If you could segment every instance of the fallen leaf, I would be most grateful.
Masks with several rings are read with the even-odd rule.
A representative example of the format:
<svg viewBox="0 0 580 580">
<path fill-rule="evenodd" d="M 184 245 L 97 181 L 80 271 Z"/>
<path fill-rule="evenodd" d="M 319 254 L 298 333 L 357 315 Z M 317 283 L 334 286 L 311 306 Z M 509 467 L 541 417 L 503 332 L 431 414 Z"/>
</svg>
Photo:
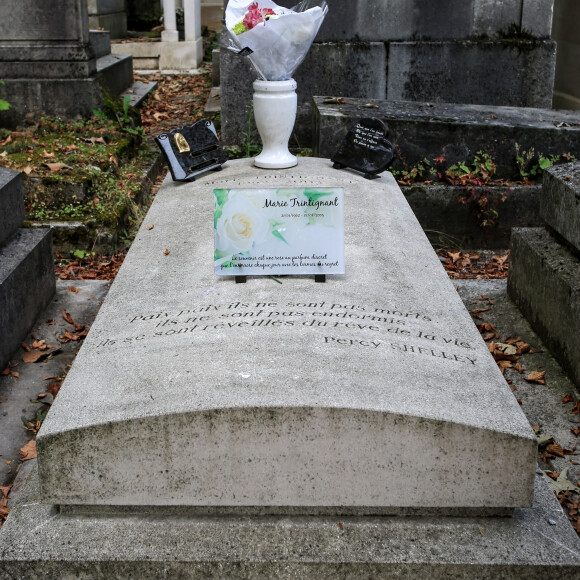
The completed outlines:
<svg viewBox="0 0 580 580">
<path fill-rule="evenodd" d="M 573 397 L 571 393 L 569 393 L 562 399 L 562 403 L 568 403 L 573 401 Z"/>
<path fill-rule="evenodd" d="M 497 364 L 503 375 L 503 372 L 504 374 L 506 368 L 511 368 L 512 366 L 511 362 L 506 360 L 499 360 L 501 361 L 497 361 Z"/>
<path fill-rule="evenodd" d="M 573 434 L 577 437 L 580 436 L 580 427 L 576 428 L 571 428 L 570 431 Z"/>
<path fill-rule="evenodd" d="M 41 351 L 33 351 L 29 352 L 26 352 L 22 355 L 22 359 L 24 363 L 33 363 L 37 362 L 43 357 L 45 353 Z"/>
<path fill-rule="evenodd" d="M 580 489 L 569 480 L 567 476 L 568 468 L 565 468 L 559 475 L 555 481 L 551 478 L 546 476 L 546 472 L 543 472 L 547 482 L 555 493 L 558 494 L 564 491 L 572 491 L 580 494 Z"/>
<path fill-rule="evenodd" d="M 478 313 L 486 312 L 490 310 L 490 308 L 477 308 L 475 309 L 471 309 L 470 312 L 475 314 Z"/>
<path fill-rule="evenodd" d="M 149 224 L 151 225 L 148 225 L 147 229 L 150 230 L 152 230 L 154 228 L 154 224 Z"/>
<path fill-rule="evenodd" d="M 524 369 L 521 363 L 517 362 L 519 363 L 515 364 L 513 368 L 519 372 L 517 373 L 523 374 L 524 370 Z"/>
<path fill-rule="evenodd" d="M 24 446 L 20 449 L 19 453 L 22 457 L 21 456 L 21 461 L 26 461 L 37 457 L 36 442 L 35 440 L 31 440 Z"/>
<path fill-rule="evenodd" d="M 525 380 L 528 382 L 533 383 L 544 385 L 545 385 L 545 381 L 544 378 L 546 374 L 546 373 L 545 369 L 544 371 L 533 371 L 529 373 Z"/>
<path fill-rule="evenodd" d="M 11 368 L 9 364 L 0 374 L 2 376 L 8 376 L 11 372 Z"/>
<path fill-rule="evenodd" d="M 448 252 L 448 256 L 452 259 L 452 263 L 456 263 L 459 259 L 461 256 L 461 252 Z"/>
<path fill-rule="evenodd" d="M 170 254 L 170 250 L 168 249 L 166 249 L 164 253 L 166 256 Z"/>
<path fill-rule="evenodd" d="M 515 346 L 507 344 L 508 343 L 495 343 L 495 345 L 496 349 L 507 355 L 514 355 L 517 353 L 517 349 Z"/>
<path fill-rule="evenodd" d="M 49 394 L 51 394 L 54 398 L 57 395 L 63 383 L 59 382 L 50 382 L 48 386 L 47 390 Z"/>
<path fill-rule="evenodd" d="M 95 144 L 98 143 L 106 145 L 107 144 L 104 138 L 102 137 L 92 137 L 88 138 L 82 138 L 83 141 L 89 143 Z"/>
<path fill-rule="evenodd" d="M 27 344 L 23 343 L 21 343 L 22 348 L 30 353 L 31 349 Z"/>
<path fill-rule="evenodd" d="M 11 484 L 7 486 L 0 486 L 0 491 L 3 495 L 5 499 L 6 498 L 9 496 L 11 488 L 12 488 L 12 484 Z"/>
<path fill-rule="evenodd" d="M 43 165 L 47 167 L 50 171 L 54 172 L 59 171 L 63 169 L 72 169 L 72 167 L 64 163 L 43 163 Z"/>
<path fill-rule="evenodd" d="M 0 518 L 4 519 L 5 521 L 10 512 L 11 508 L 6 506 L 1 506 L 0 509 Z"/>
<path fill-rule="evenodd" d="M 52 356 L 61 352 L 61 348 L 57 348 L 52 350 L 37 350 L 29 352 L 23 353 L 22 358 L 23 362 L 28 363 L 33 363 L 40 362 L 47 359 L 51 358 Z"/>
<path fill-rule="evenodd" d="M 68 289 L 68 291 L 75 293 L 78 293 L 79 291 L 79 289 L 73 286 L 69 286 Z"/>
<path fill-rule="evenodd" d="M 553 436 L 551 435 L 542 435 L 538 437 L 538 445 L 541 446 L 545 445 L 553 441 Z"/>
<path fill-rule="evenodd" d="M 34 168 L 28 165 L 21 169 L 21 171 L 27 175 L 30 175 Z"/>
<path fill-rule="evenodd" d="M 559 444 L 555 442 L 552 444 L 547 445 L 546 450 L 549 453 L 562 458 L 564 457 L 564 450 L 560 444 L 559 446 Z"/>
<path fill-rule="evenodd" d="M 74 324 L 74 323 L 70 314 L 64 310 L 62 312 L 63 319 L 70 324 Z"/>
</svg>

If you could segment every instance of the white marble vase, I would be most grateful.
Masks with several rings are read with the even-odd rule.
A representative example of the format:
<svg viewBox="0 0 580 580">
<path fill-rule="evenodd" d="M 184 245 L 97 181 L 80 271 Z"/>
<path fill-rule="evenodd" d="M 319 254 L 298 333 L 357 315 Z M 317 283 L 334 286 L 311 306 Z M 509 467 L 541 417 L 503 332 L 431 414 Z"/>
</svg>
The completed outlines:
<svg viewBox="0 0 580 580">
<path fill-rule="evenodd" d="M 297 96 L 295 91 L 297 84 L 294 79 L 283 81 L 270 81 L 258 80 L 253 83 L 254 93 L 253 99 L 255 120 L 263 145 L 263 150 L 254 160 L 255 166 L 267 169 L 278 169 L 289 168 L 297 165 L 297 158 L 288 151 L 288 142 L 295 123 L 297 108 Z"/>
</svg>

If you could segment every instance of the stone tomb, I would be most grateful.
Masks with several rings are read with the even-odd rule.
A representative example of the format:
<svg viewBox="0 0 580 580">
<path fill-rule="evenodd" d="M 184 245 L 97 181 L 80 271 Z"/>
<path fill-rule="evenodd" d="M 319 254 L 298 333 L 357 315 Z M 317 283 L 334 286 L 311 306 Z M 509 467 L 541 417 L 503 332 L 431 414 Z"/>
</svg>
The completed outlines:
<svg viewBox="0 0 580 580">
<path fill-rule="evenodd" d="M 411 578 L 425 564 L 444 575 L 489 566 L 490 575 L 538 566 L 537 570 L 557 566 L 559 577 L 573 577 L 580 562 L 579 543 L 553 496 L 535 473 L 536 438 L 390 173 L 372 182 L 351 172 L 333 170 L 329 160 L 301 159 L 297 168 L 273 172 L 253 168 L 249 159 L 229 162 L 221 173 L 210 173 L 189 184 L 164 183 L 38 437 L 39 471 L 0 534 L 0 569 L 6 578 L 15 570 L 42 571 L 46 578 L 81 569 L 98 577 L 174 572 L 186 575 L 228 576 L 357 573 L 382 574 L 384 565 Z M 347 273 L 317 284 L 312 277 L 249 277 L 245 285 L 213 275 L 213 188 L 217 188 L 337 186 L 345 189 L 345 245 Z"/>
</svg>

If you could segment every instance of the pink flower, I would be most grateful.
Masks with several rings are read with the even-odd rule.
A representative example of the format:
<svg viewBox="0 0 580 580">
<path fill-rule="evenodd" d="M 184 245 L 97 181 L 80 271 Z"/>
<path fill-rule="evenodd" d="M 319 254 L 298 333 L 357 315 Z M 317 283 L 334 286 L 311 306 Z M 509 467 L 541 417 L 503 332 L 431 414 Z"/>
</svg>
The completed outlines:
<svg viewBox="0 0 580 580">
<path fill-rule="evenodd" d="M 258 24 L 265 21 L 265 16 L 274 15 L 276 14 L 272 9 L 266 8 L 259 9 L 258 2 L 253 2 L 255 3 L 251 4 L 243 20 L 243 25 L 249 30 L 253 28 Z"/>
</svg>

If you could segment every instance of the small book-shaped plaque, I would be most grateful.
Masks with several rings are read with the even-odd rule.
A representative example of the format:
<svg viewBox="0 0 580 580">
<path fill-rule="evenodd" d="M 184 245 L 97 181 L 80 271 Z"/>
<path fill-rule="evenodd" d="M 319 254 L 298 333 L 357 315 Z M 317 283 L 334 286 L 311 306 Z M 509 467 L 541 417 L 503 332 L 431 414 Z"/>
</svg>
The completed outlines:
<svg viewBox="0 0 580 580">
<path fill-rule="evenodd" d="M 385 171 L 394 159 L 394 149 L 392 143 L 386 139 L 386 125 L 378 118 L 364 118 L 359 121 L 349 130 L 338 151 L 331 159 L 334 163 L 334 168 L 340 169 L 347 167 L 362 172 L 367 179 L 378 177 L 379 173 Z"/>
<path fill-rule="evenodd" d="M 228 160 L 228 156 L 220 144 L 213 123 L 208 120 L 201 120 L 191 126 L 185 126 L 167 133 L 160 134 L 155 140 L 167 160 L 173 180 L 178 181 L 194 181 L 196 176 L 210 170 L 221 170 L 221 165 Z"/>
</svg>

